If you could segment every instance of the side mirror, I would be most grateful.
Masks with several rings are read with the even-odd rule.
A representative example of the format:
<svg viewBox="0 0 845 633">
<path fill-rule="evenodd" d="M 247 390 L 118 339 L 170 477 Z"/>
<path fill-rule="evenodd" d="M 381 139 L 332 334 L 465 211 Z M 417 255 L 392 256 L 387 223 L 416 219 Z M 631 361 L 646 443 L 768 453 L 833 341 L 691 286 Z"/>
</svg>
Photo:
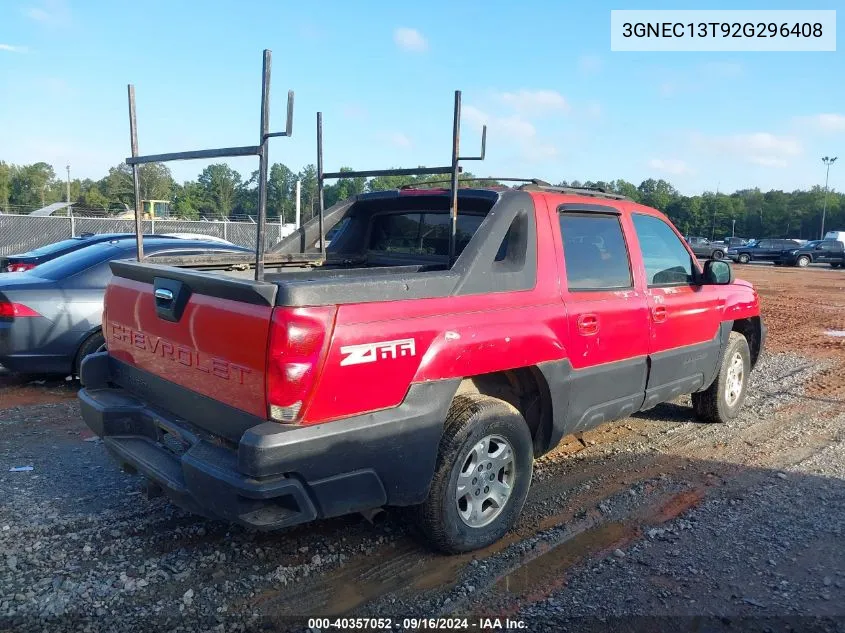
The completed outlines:
<svg viewBox="0 0 845 633">
<path fill-rule="evenodd" d="M 704 263 L 703 278 L 703 283 L 711 285 L 724 285 L 731 284 L 734 280 L 733 268 L 725 260 L 708 260 Z"/>
</svg>

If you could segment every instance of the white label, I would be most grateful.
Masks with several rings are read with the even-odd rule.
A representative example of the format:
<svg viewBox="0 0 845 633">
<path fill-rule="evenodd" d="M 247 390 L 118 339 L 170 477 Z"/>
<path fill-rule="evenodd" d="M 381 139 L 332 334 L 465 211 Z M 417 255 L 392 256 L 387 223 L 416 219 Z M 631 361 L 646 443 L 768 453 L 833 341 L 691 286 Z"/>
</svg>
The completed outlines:
<svg viewBox="0 0 845 633">
<path fill-rule="evenodd" d="M 376 362 L 382 360 L 392 360 L 400 357 L 415 356 L 415 339 L 402 339 L 401 340 L 387 341 L 345 346 L 340 348 L 340 352 L 347 356 L 341 361 L 340 366 L 346 366 Z"/>
<path fill-rule="evenodd" d="M 658 52 L 681 51 L 836 51 L 836 10 L 611 10 L 611 51 L 637 51 Z"/>
</svg>

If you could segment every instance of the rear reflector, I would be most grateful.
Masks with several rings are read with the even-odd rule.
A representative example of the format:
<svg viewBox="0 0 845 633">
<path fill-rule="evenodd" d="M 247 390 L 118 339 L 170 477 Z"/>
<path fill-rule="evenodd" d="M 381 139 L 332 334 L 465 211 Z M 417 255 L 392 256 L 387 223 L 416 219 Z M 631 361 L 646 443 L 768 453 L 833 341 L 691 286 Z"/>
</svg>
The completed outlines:
<svg viewBox="0 0 845 633">
<path fill-rule="evenodd" d="M 7 272 L 23 272 L 34 269 L 36 266 L 35 264 L 27 263 L 17 263 L 15 264 L 11 264 L 6 267 Z"/>
<path fill-rule="evenodd" d="M 25 305 L 6 301 L 0 301 L 0 318 L 41 317 L 39 313 Z"/>
<path fill-rule="evenodd" d="M 296 308 L 276 308 L 273 312 L 271 323 L 267 373 L 267 388 L 268 416 L 274 420 L 287 423 L 299 422 L 305 414 L 310 397 L 313 392 L 321 365 L 326 353 L 336 311 L 336 306 L 326 307 Z"/>
</svg>

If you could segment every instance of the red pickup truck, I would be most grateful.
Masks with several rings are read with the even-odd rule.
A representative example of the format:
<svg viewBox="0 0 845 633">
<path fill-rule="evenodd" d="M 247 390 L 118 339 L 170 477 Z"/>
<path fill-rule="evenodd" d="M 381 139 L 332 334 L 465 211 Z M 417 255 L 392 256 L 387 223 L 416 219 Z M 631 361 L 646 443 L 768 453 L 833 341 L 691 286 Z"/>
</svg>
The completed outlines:
<svg viewBox="0 0 845 633">
<path fill-rule="evenodd" d="M 745 399 L 749 375 L 763 348 L 766 332 L 753 286 L 734 277 L 727 261 L 706 261 L 701 268 L 685 240 L 660 212 L 614 194 L 528 184 L 517 189 L 460 189 L 455 264 L 448 266 L 450 191 L 408 189 L 359 195 L 327 211 L 326 227 L 338 226 L 323 265 L 278 268 L 259 283 L 238 272 L 206 272 L 138 262 L 115 262 L 105 301 L 104 332 L 109 350 L 88 357 L 82 365 L 82 416 L 120 463 L 147 476 L 181 506 L 204 515 L 266 530 L 386 506 L 416 506 L 418 525 L 436 548 L 452 553 L 484 547 L 502 537 L 518 518 L 531 484 L 533 459 L 553 449 L 562 437 L 690 393 L 697 418 L 722 423 L 736 416 Z M 278 252 L 297 252 L 320 236 L 312 222 L 280 244 Z"/>
</svg>

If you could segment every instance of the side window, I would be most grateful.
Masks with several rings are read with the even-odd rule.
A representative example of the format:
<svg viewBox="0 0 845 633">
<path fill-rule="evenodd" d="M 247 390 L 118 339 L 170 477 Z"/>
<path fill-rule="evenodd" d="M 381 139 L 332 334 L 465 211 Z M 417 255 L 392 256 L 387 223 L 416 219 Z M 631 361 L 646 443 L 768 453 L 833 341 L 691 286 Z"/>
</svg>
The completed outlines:
<svg viewBox="0 0 845 633">
<path fill-rule="evenodd" d="M 772 240 L 762 240 L 757 243 L 757 247 L 763 249 L 769 249 L 773 248 Z"/>
<path fill-rule="evenodd" d="M 822 251 L 823 250 L 825 251 L 829 251 L 833 250 L 832 245 L 831 243 L 827 242 L 821 242 L 820 246 Z"/>
<path fill-rule="evenodd" d="M 628 253 L 618 216 L 613 215 L 560 213 L 560 227 L 565 259 L 567 283 L 569 290 L 588 290 L 621 289 L 633 287 Z"/>
<path fill-rule="evenodd" d="M 633 214 L 633 221 L 640 245 L 645 266 L 647 285 L 652 286 L 685 285 L 693 282 L 693 264 L 691 256 L 673 230 L 661 218 L 639 214 Z"/>
</svg>

